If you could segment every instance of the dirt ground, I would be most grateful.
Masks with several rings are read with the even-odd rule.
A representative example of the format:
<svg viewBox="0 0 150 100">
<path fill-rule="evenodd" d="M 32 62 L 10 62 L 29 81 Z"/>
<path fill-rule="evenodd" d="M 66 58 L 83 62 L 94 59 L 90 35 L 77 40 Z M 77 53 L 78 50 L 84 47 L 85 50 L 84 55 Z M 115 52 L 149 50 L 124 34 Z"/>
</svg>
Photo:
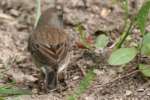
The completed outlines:
<svg viewBox="0 0 150 100">
<path fill-rule="evenodd" d="M 37 69 L 33 63 L 30 55 L 27 49 L 27 42 L 29 34 L 31 34 L 34 25 L 35 19 L 35 8 L 36 4 L 35 0 L 0 0 L 0 87 L 15 80 L 15 85 L 22 88 L 26 88 L 30 89 L 33 93 L 33 95 L 15 96 L 7 97 L 7 100 L 66 100 L 67 96 L 69 96 L 76 87 L 78 87 L 79 83 L 83 78 L 82 72 L 81 74 L 81 69 L 86 72 L 89 69 L 94 67 L 94 73 L 96 74 L 96 78 L 93 81 L 93 83 L 85 93 L 80 96 L 79 100 L 150 100 L 150 82 L 142 76 L 139 72 L 133 73 L 130 75 L 125 75 L 131 71 L 135 68 L 136 64 L 132 63 L 126 65 L 126 70 L 123 70 L 122 67 L 108 65 L 106 61 L 109 49 L 95 51 L 94 53 L 84 49 L 74 48 L 73 51 L 74 51 L 72 60 L 67 71 L 67 79 L 65 80 L 67 84 L 67 88 L 62 91 L 58 91 L 52 92 L 47 94 L 43 93 L 37 82 L 38 78 L 39 69 Z M 115 43 L 114 42 L 122 32 L 124 24 L 124 12 L 119 3 L 114 3 L 110 0 L 84 0 L 87 2 L 83 2 L 82 0 L 57 0 L 56 3 L 57 7 L 62 6 L 64 7 L 64 20 L 66 29 L 69 33 L 73 35 L 74 39 L 72 40 L 78 40 L 78 34 L 75 30 L 75 27 L 79 22 L 82 23 L 87 33 L 92 34 L 98 30 L 106 32 L 110 38 L 111 43 Z M 139 8 L 142 4 L 144 0 L 130 0 L 130 16 L 134 16 L 137 12 Z M 42 10 L 54 5 L 54 0 L 42 0 Z M 139 33 L 139 30 L 135 29 L 134 34 Z M 150 32 L 149 24 L 146 30 Z M 127 77 L 122 78 L 118 78 L 124 75 Z"/>
</svg>

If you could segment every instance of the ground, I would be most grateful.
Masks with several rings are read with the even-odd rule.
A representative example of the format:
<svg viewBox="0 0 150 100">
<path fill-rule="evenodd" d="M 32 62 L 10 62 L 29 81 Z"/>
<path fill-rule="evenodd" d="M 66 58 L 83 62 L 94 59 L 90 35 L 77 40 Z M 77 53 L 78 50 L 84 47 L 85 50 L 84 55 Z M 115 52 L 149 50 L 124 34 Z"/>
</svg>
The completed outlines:
<svg viewBox="0 0 150 100">
<path fill-rule="evenodd" d="M 107 60 L 109 53 L 110 48 L 106 48 L 106 50 L 94 52 L 84 49 L 74 47 L 73 52 L 73 57 L 71 61 L 67 70 L 67 79 L 65 80 L 67 84 L 67 88 L 62 91 L 58 91 L 52 92 L 47 94 L 42 91 L 38 83 L 38 75 L 39 71 L 34 64 L 28 51 L 27 50 L 27 42 L 29 34 L 31 34 L 34 24 L 36 15 L 35 10 L 36 4 L 34 0 L 1 0 L 0 3 L 0 73 L 1 76 L 0 81 L 1 86 L 11 83 L 15 80 L 15 86 L 22 88 L 27 88 L 34 92 L 32 96 L 28 95 L 22 96 L 11 96 L 6 99 L 11 100 L 66 100 L 67 96 L 70 95 L 75 88 L 78 87 L 79 83 L 83 78 L 83 71 L 87 71 L 89 69 L 94 67 L 94 73 L 96 74 L 96 78 L 93 80 L 92 84 L 85 93 L 80 96 L 79 100 L 150 100 L 150 84 L 148 80 L 144 78 L 140 72 L 136 72 L 132 71 L 136 65 L 134 62 L 126 65 L 125 71 L 121 68 L 125 66 L 111 66 L 107 64 Z M 64 16 L 65 28 L 72 36 L 74 41 L 78 40 L 78 36 L 79 34 L 75 31 L 75 27 L 78 23 L 82 23 L 87 33 L 93 34 L 97 31 L 105 31 L 110 38 L 110 44 L 113 44 L 123 30 L 124 24 L 124 12 L 119 3 L 114 3 L 110 0 L 57 0 L 56 5 L 64 7 Z M 134 16 L 137 12 L 139 8 L 142 4 L 144 0 L 130 0 L 130 16 Z M 42 10 L 54 5 L 54 0 L 42 0 Z M 132 33 L 139 34 L 139 30 L 135 29 Z M 146 31 L 150 31 L 149 24 Z"/>
</svg>

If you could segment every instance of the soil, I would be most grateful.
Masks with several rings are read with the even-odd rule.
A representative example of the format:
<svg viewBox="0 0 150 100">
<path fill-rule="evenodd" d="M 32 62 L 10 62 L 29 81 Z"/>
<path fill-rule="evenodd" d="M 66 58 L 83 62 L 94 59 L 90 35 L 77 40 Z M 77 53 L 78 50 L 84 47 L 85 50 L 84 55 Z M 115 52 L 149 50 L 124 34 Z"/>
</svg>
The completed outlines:
<svg viewBox="0 0 150 100">
<path fill-rule="evenodd" d="M 49 93 L 45 93 L 42 87 L 42 83 L 39 78 L 40 70 L 36 67 L 32 61 L 31 56 L 27 49 L 27 42 L 29 34 L 31 34 L 34 26 L 36 13 L 36 4 L 35 0 L 0 0 L 0 77 L 0 86 L 8 85 L 15 81 L 14 86 L 21 88 L 25 88 L 31 90 L 33 95 L 9 96 L 5 98 L 8 100 L 67 100 L 67 97 L 72 94 L 74 90 L 78 87 L 80 82 L 83 78 L 85 73 L 90 69 L 94 68 L 94 72 L 96 76 L 91 85 L 87 90 L 87 91 L 80 96 L 79 100 L 150 100 L 150 83 L 148 79 L 143 77 L 141 73 L 136 71 L 135 67 L 137 66 L 134 61 L 128 65 L 122 66 L 111 66 L 107 64 L 107 59 L 111 51 L 110 46 L 103 50 L 96 50 L 93 52 L 87 49 L 78 48 L 74 43 L 73 56 L 68 68 L 67 73 L 66 86 L 61 85 L 61 89 L 58 91 L 54 91 Z M 116 2 L 115 4 L 112 0 L 57 0 L 54 2 L 56 0 L 42 0 L 42 11 L 47 8 L 54 6 L 63 7 L 64 11 L 64 16 L 65 28 L 72 36 L 74 41 L 79 41 L 79 33 L 76 32 L 75 28 L 77 24 L 82 23 L 83 27 L 84 27 L 86 32 L 93 35 L 98 31 L 105 32 L 109 36 L 110 40 L 110 45 L 114 43 L 120 35 L 123 30 L 124 24 L 124 11 L 120 3 Z M 141 6 L 145 0 L 129 0 L 130 8 L 129 10 L 130 16 L 135 16 L 138 10 Z M 136 29 L 132 32 L 136 35 L 132 35 L 138 40 L 139 39 L 138 35 L 140 30 Z M 146 30 L 150 32 L 150 26 L 149 24 Z M 150 60 L 145 60 L 148 62 Z"/>
</svg>

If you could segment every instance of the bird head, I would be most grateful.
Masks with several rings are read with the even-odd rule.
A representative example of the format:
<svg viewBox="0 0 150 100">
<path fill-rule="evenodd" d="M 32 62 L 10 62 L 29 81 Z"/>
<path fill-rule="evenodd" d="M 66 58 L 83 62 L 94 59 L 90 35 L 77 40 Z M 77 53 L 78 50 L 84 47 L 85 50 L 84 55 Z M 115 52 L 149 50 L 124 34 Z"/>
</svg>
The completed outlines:
<svg viewBox="0 0 150 100">
<path fill-rule="evenodd" d="M 46 25 L 58 28 L 62 28 L 63 26 L 63 10 L 61 9 L 51 8 L 49 8 L 43 12 L 41 16 L 37 25 L 38 28 L 38 26 L 41 27 L 43 26 Z"/>
</svg>

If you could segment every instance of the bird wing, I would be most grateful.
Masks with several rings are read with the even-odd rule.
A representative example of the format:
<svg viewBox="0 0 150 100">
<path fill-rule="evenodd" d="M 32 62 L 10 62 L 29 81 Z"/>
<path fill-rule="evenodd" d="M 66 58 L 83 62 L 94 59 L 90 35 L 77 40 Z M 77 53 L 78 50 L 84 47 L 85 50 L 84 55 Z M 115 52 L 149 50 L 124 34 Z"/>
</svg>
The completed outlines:
<svg viewBox="0 0 150 100">
<path fill-rule="evenodd" d="M 30 47 L 32 54 L 36 60 L 37 60 L 41 63 L 44 64 L 53 65 L 57 65 L 59 63 L 64 61 L 66 56 L 67 56 L 67 53 L 69 49 L 69 45 L 68 36 L 64 31 L 56 29 L 53 29 L 53 32 L 52 29 L 47 30 L 49 31 L 44 30 L 46 31 L 37 31 L 40 33 L 34 32 L 37 34 L 35 35 L 34 33 L 32 37 L 31 35 L 31 40 L 29 41 L 33 41 L 30 43 L 32 43 Z M 42 33 L 45 32 L 47 33 Z M 35 40 L 32 40 L 33 39 Z"/>
</svg>

